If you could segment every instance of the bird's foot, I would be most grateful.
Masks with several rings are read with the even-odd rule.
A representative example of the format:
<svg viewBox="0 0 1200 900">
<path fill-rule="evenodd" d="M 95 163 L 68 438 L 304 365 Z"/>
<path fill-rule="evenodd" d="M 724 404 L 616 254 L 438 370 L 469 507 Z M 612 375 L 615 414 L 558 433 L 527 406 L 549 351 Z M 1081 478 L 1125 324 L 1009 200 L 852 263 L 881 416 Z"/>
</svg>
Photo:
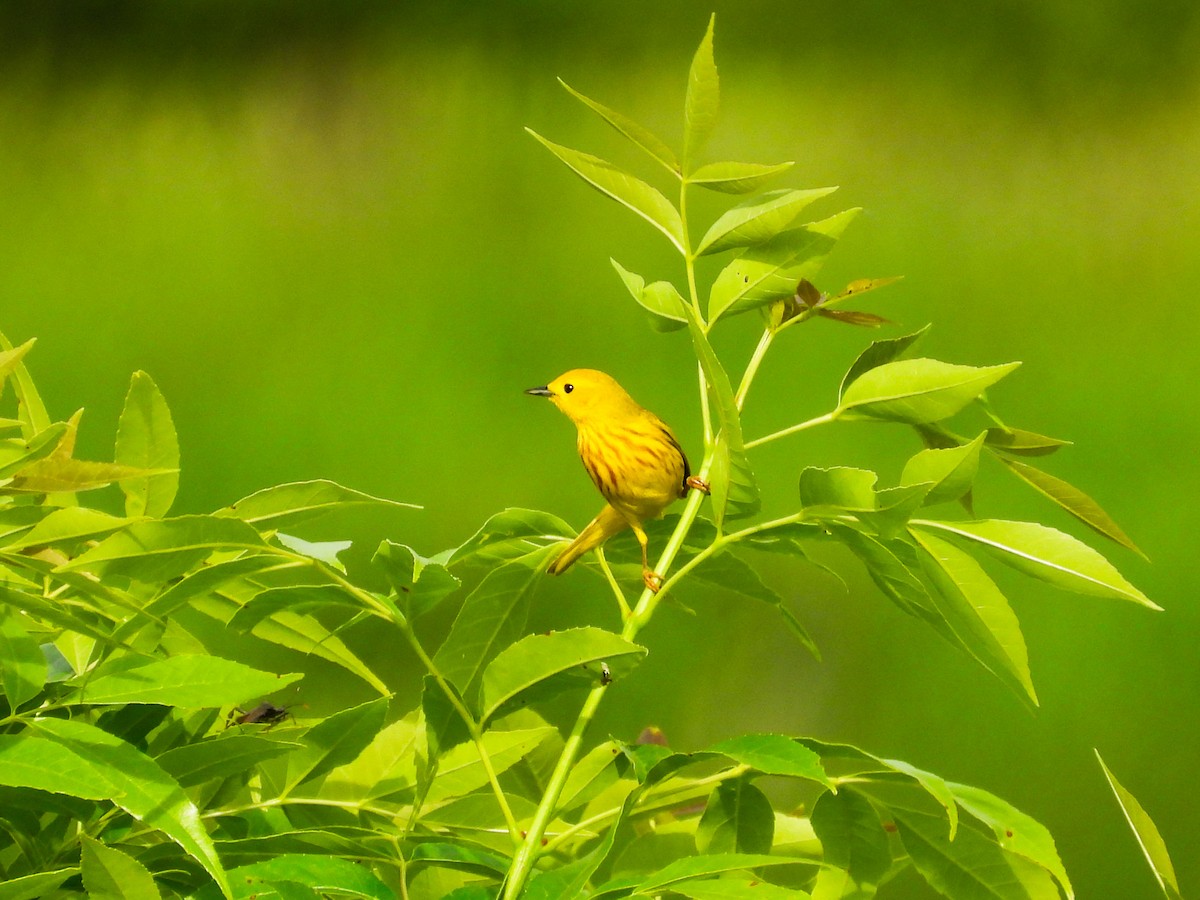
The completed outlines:
<svg viewBox="0 0 1200 900">
<path fill-rule="evenodd" d="M 699 490 L 707 495 L 711 493 L 710 485 L 703 479 L 698 476 L 693 475 L 688 477 L 685 481 L 685 485 L 690 489 Z"/>
<path fill-rule="evenodd" d="M 643 580 L 646 587 L 653 593 L 657 594 L 661 588 L 663 583 L 663 578 L 648 567 L 643 570 Z"/>
</svg>

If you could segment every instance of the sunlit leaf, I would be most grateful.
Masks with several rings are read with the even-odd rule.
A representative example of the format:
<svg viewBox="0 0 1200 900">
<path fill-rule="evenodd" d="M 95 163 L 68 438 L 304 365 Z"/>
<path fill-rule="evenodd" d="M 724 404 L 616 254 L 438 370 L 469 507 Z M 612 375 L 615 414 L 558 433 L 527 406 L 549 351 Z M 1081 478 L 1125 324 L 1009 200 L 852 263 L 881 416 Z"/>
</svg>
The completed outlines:
<svg viewBox="0 0 1200 900">
<path fill-rule="evenodd" d="M 241 663 L 213 656 L 180 654 L 166 658 L 144 661 L 109 674 L 99 674 L 89 678 L 73 695 L 71 702 L 99 705 L 104 704 L 149 703 L 186 707 L 216 707 L 234 705 L 277 691 L 303 677 L 299 674 L 278 675 L 256 669 Z"/>
<path fill-rule="evenodd" d="M 689 72 L 685 105 L 684 132 L 684 170 L 689 173 L 696 167 L 697 158 L 715 128 L 719 110 L 719 79 L 713 52 L 713 33 L 715 22 L 715 14 L 710 17 L 706 32 L 693 58 Z"/>
<path fill-rule="evenodd" d="M 10 709 L 14 710 L 41 692 L 47 677 L 47 662 L 37 642 L 32 638 L 21 622 L 22 617 L 5 604 L 0 606 L 0 684 Z"/>
<path fill-rule="evenodd" d="M 135 519 L 114 516 L 88 507 L 66 507 L 52 511 L 18 539 L 6 545 L 5 549 L 13 551 L 78 542 L 84 539 L 94 539 L 107 535 L 132 523 Z"/>
<path fill-rule="evenodd" d="M 736 194 L 748 193 L 755 190 L 768 180 L 790 169 L 795 162 L 765 165 L 730 161 L 707 164 L 695 169 L 687 179 L 688 183 L 723 193 Z"/>
<path fill-rule="evenodd" d="M 840 401 L 839 410 L 857 417 L 873 418 L 917 424 L 941 420 L 957 413 L 986 389 L 1017 368 L 1019 363 L 982 367 L 965 366 L 945 363 L 937 360 L 920 358 L 894 361 L 866 370 L 846 387 Z"/>
<path fill-rule="evenodd" d="M 231 727 L 223 733 L 170 749 L 157 756 L 156 760 L 182 787 L 191 787 L 213 779 L 242 774 L 262 762 L 302 748 L 301 744 L 248 734 Z"/>
<path fill-rule="evenodd" d="M 924 500 L 925 506 L 957 500 L 970 490 L 978 469 L 979 457 L 984 438 L 983 433 L 972 441 L 957 448 L 923 450 L 911 457 L 905 465 L 900 481 L 902 485 L 925 483 L 932 484 Z"/>
<path fill-rule="evenodd" d="M 1045 496 L 1098 533 L 1145 557 L 1143 553 L 1114 520 L 1088 495 L 1064 480 L 1024 463 L 1001 456 L 1001 461 L 1015 474 Z"/>
<path fill-rule="evenodd" d="M 491 516 L 480 529 L 446 558 L 445 565 L 452 567 L 470 562 L 488 570 L 561 541 L 563 537 L 575 534 L 570 525 L 557 516 L 542 511 L 516 508 L 509 508 Z"/>
<path fill-rule="evenodd" d="M 101 767 L 97 767 L 89 760 L 76 753 L 69 747 L 52 740 L 25 733 L 0 735 L 0 784 L 12 787 L 25 787 L 87 799 L 108 799 L 115 788 L 106 780 Z"/>
<path fill-rule="evenodd" d="M 1069 446 L 1072 442 L 1044 436 L 1033 432 L 1016 429 L 993 427 L 986 431 L 986 442 L 988 446 L 1012 454 L 1027 456 L 1039 456 L 1051 454 L 1064 446 Z"/>
<path fill-rule="evenodd" d="M 36 720 L 37 728 L 85 759 L 103 774 L 103 778 L 110 784 L 112 802 L 149 826 L 166 834 L 203 867 L 222 889 L 228 893 L 229 882 L 196 806 L 158 764 L 128 744 L 100 729 L 79 721 L 45 718 Z"/>
<path fill-rule="evenodd" d="M 548 149 L 588 184 L 642 217 L 660 231 L 682 252 L 684 245 L 683 224 L 678 210 L 655 188 L 598 157 L 557 144 L 526 127 L 527 132 Z"/>
<path fill-rule="evenodd" d="M 119 422 L 114 459 L 116 463 L 147 470 L 156 470 L 158 474 L 121 480 L 121 488 L 125 495 L 125 511 L 128 516 L 164 517 L 173 503 L 179 482 L 178 470 L 180 458 L 178 441 L 172 417 L 165 399 L 149 375 L 140 371 L 133 374 Z"/>
<path fill-rule="evenodd" d="M 804 190 L 784 189 L 759 195 L 729 209 L 713 223 L 698 243 L 694 252 L 698 256 L 717 253 L 737 247 L 747 247 L 763 243 L 783 231 L 805 207 L 815 201 L 836 191 L 836 187 Z"/>
<path fill-rule="evenodd" d="M 809 466 L 802 471 L 799 481 L 800 502 L 806 509 L 810 507 L 829 507 L 836 510 L 872 510 L 876 508 L 876 494 L 874 486 L 879 476 L 873 471 L 849 467 L 818 468 Z"/>
<path fill-rule="evenodd" d="M 584 627 L 527 636 L 503 649 L 484 670 L 481 681 L 481 720 L 487 720 L 518 699 L 524 702 L 545 697 L 569 688 L 590 686 L 622 675 L 645 655 L 645 649 L 614 634 L 595 627 Z"/>
<path fill-rule="evenodd" d="M 714 281 L 710 291 L 708 312 L 710 324 L 724 315 L 732 315 L 756 308 L 772 301 L 793 296 L 798 281 L 815 277 L 842 233 L 860 211 L 856 208 L 842 212 L 823 220 L 781 232 L 765 242 L 752 247 L 724 268 Z"/>
<path fill-rule="evenodd" d="M 23 425 L 23 435 L 27 439 L 50 427 L 51 423 L 44 404 L 22 360 L 18 358 L 10 364 L 10 376 L 18 401 L 18 413 Z M 0 331 L 0 349 L 7 351 L 15 349 L 13 345 L 4 334 Z"/>
<path fill-rule="evenodd" d="M 292 527 L 338 509 L 361 506 L 381 506 L 397 508 L 420 509 L 416 505 L 373 496 L 326 480 L 313 480 L 279 485 L 261 490 L 215 512 L 213 516 L 238 519 L 252 524 L 263 530 Z"/>
<path fill-rule="evenodd" d="M 388 707 L 388 698 L 382 697 L 331 715 L 312 727 L 299 738 L 305 749 L 289 755 L 288 778 L 288 791 L 353 760 L 370 744 L 383 726 Z"/>
<path fill-rule="evenodd" d="M 266 889 L 278 885 L 302 885 L 317 892 L 316 896 L 332 894 L 375 900 L 395 900 L 396 895 L 366 867 L 351 861 L 324 855 L 283 854 L 275 858 L 236 868 L 229 872 L 230 881 L 235 887 L 233 900 L 251 900 L 256 897 L 281 896 L 277 891 L 268 893 Z"/>
<path fill-rule="evenodd" d="M 0 883 L 0 900 L 35 900 L 54 895 L 54 891 L 70 878 L 79 874 L 80 870 L 77 866 L 50 870 L 5 880 Z"/>
<path fill-rule="evenodd" d="M 1034 704 L 1038 703 L 1028 667 L 1028 654 L 1018 621 L 1004 596 L 975 560 L 955 546 L 920 528 L 912 528 L 911 533 L 924 551 L 921 559 L 930 582 L 935 589 L 931 597 L 963 647 L 1003 681 Z"/>
<path fill-rule="evenodd" d="M 1182 900 L 1177 878 L 1165 843 L 1156 825 L 1135 797 L 1123 787 L 1096 751 L 1097 759 L 1130 827 L 1134 834 L 1165 896 L 1170 900 Z"/>
<path fill-rule="evenodd" d="M 566 90 L 596 113 L 620 133 L 673 173 L 679 174 L 679 164 L 672 150 L 660 139 L 646 128 L 622 114 L 584 95 L 573 88 L 560 78 L 559 82 Z"/>
<path fill-rule="evenodd" d="M 1026 574 L 1065 590 L 1083 594 L 1129 600 L 1156 610 L 1161 609 L 1130 583 L 1098 552 L 1070 535 L 1037 523 L 999 520 L 983 520 L 968 522 L 946 522 L 923 520 L 919 524 L 921 528 L 938 530 L 983 546 L 999 559 Z"/>
<path fill-rule="evenodd" d="M 810 894 L 799 889 L 783 887 L 756 878 L 720 877 L 679 882 L 672 885 L 672 893 L 696 900 L 809 900 Z"/>
<path fill-rule="evenodd" d="M 464 742 L 443 754 L 437 775 L 429 791 L 427 802 L 431 804 L 470 793 L 490 783 L 488 772 L 482 763 L 477 747 L 471 742 Z M 490 730 L 483 735 L 482 742 L 489 758 L 492 771 L 498 774 L 503 773 L 526 757 L 557 732 L 552 726 L 506 731 Z"/>
<path fill-rule="evenodd" d="M 611 263 L 626 287 L 637 303 L 649 313 L 652 327 L 659 332 L 673 331 L 686 326 L 687 320 L 682 308 L 685 301 L 674 286 L 670 282 L 661 281 L 646 285 L 644 278 L 623 268 L 615 259 L 609 259 Z"/>
<path fill-rule="evenodd" d="M 747 734 L 722 741 L 708 748 L 713 752 L 722 754 L 740 763 L 751 767 L 765 774 L 800 778 L 815 781 L 828 787 L 834 787 L 821 765 L 820 757 L 805 745 L 783 735 L 773 734 Z"/>
<path fill-rule="evenodd" d="M 671 863 L 646 878 L 638 887 L 638 893 L 651 894 L 686 880 L 745 869 L 749 870 L 773 866 L 795 864 L 809 864 L 809 860 L 793 857 L 738 853 L 721 853 L 687 857 Z"/>
<path fill-rule="evenodd" d="M 137 860 L 115 848 L 84 835 L 81 838 L 81 870 L 84 887 L 89 897 L 120 897 L 126 900 L 158 900 L 161 895 L 149 871 Z"/>
</svg>

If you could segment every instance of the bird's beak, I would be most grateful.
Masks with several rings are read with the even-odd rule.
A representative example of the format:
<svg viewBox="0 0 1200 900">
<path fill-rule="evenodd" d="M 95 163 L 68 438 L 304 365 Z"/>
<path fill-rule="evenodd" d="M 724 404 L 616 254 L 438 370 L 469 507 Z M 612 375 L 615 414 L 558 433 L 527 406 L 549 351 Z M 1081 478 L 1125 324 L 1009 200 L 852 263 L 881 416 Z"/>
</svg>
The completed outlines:
<svg viewBox="0 0 1200 900">
<path fill-rule="evenodd" d="M 532 388 L 528 389 L 524 393 L 531 395 L 549 397 L 553 396 L 553 392 L 546 386 Z"/>
</svg>

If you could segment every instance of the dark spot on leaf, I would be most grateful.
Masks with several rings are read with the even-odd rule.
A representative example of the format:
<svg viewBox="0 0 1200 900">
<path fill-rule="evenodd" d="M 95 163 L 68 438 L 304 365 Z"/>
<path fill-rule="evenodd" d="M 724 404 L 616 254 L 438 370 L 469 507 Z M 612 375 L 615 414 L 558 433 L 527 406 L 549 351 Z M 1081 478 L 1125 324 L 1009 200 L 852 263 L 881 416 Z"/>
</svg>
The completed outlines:
<svg viewBox="0 0 1200 900">
<path fill-rule="evenodd" d="M 886 832 L 891 833 L 895 833 L 897 830 L 897 825 L 893 822 L 890 821 L 882 823 L 883 827 Z"/>
</svg>

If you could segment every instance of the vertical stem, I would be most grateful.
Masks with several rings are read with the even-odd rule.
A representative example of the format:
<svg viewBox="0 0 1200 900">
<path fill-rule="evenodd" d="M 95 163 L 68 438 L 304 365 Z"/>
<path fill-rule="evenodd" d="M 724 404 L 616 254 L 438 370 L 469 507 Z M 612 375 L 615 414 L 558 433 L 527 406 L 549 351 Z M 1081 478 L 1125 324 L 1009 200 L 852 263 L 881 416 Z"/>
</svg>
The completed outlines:
<svg viewBox="0 0 1200 900">
<path fill-rule="evenodd" d="M 735 396 L 735 402 L 739 412 L 743 409 L 746 397 L 760 365 L 774 339 L 775 331 L 768 326 L 764 331 L 743 375 Z"/>
<path fill-rule="evenodd" d="M 687 178 L 681 179 L 679 207 L 683 228 L 683 252 L 688 285 L 689 297 L 696 319 L 706 327 L 706 320 L 701 310 L 695 272 L 695 257 L 692 251 L 687 219 Z M 702 366 L 698 366 L 699 390 L 703 428 L 703 437 L 706 448 L 711 447 L 714 437 L 707 386 L 707 382 Z"/>
</svg>

